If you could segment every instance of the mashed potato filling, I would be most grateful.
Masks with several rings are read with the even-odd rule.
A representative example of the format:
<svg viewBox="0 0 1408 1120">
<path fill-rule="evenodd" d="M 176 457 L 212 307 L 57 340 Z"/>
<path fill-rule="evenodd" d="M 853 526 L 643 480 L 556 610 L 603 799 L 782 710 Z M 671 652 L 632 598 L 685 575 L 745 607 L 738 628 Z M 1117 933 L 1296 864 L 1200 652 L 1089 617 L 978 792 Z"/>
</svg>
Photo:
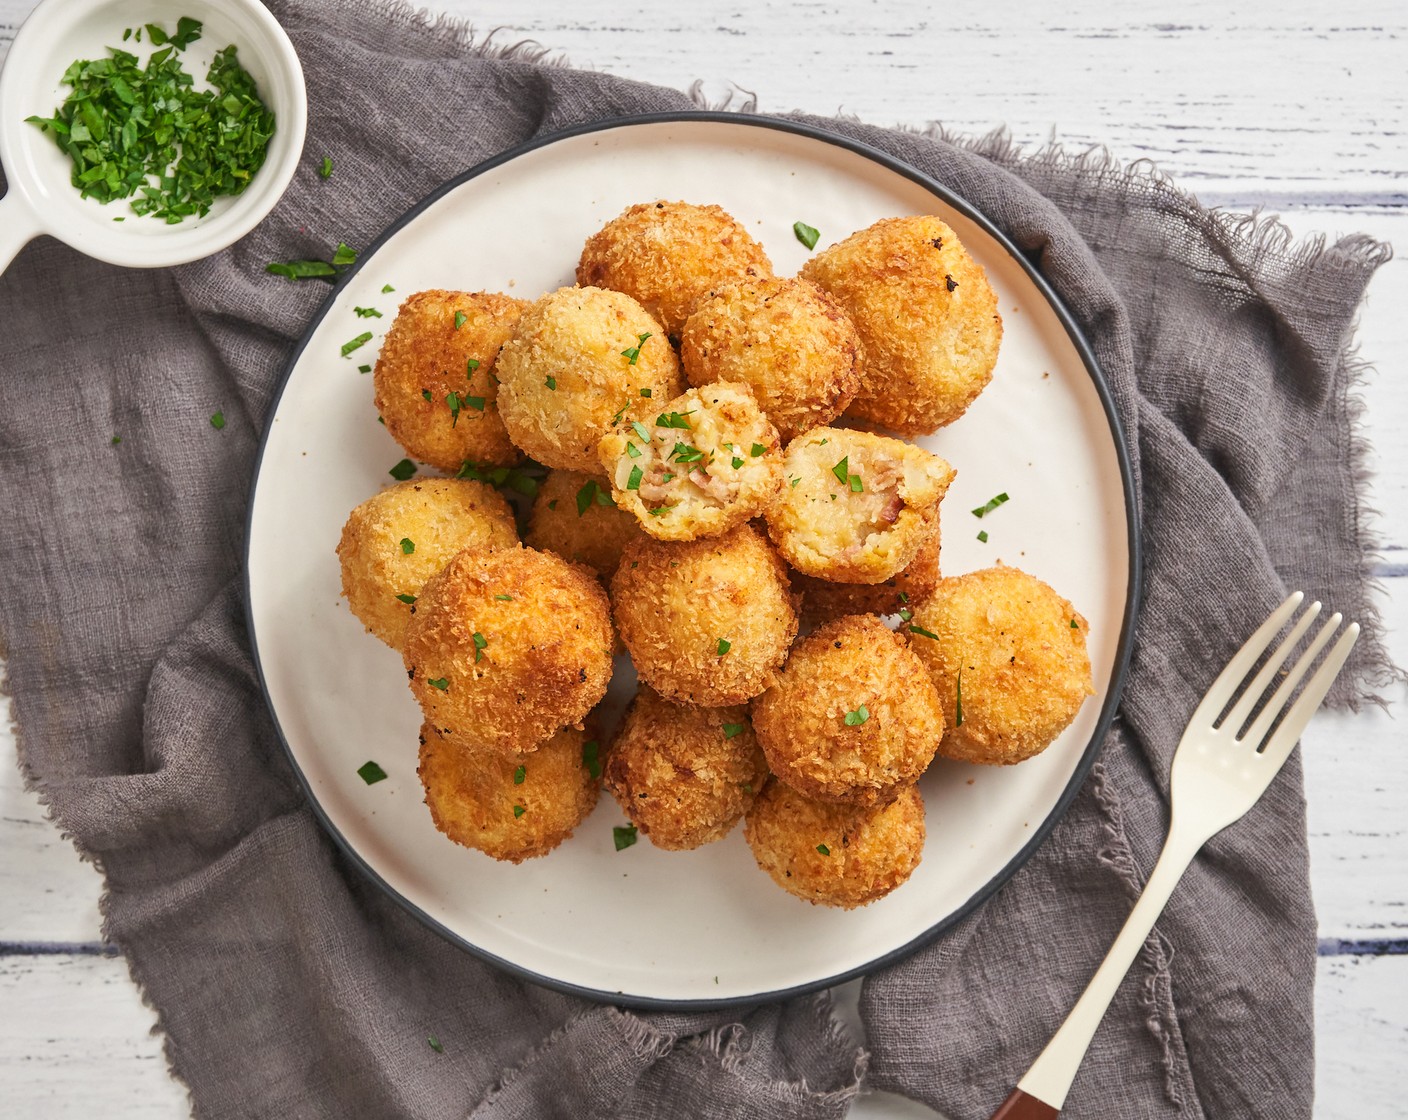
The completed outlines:
<svg viewBox="0 0 1408 1120">
<path fill-rule="evenodd" d="M 805 574 L 834 582 L 872 584 L 891 578 L 913 560 L 937 524 L 938 506 L 955 473 L 945 459 L 902 441 L 864 432 L 820 427 L 797 439 L 788 448 L 784 464 L 785 481 L 780 500 L 768 515 L 770 533 L 790 565 Z"/>
<path fill-rule="evenodd" d="M 618 506 L 634 513 L 647 533 L 662 540 L 687 540 L 718 535 L 763 511 L 776 495 L 781 484 L 781 456 L 777 432 L 759 408 L 750 388 L 741 384 L 721 382 L 690 391 L 668 402 L 651 423 L 636 421 L 622 426 L 602 439 L 600 454 Z"/>
</svg>

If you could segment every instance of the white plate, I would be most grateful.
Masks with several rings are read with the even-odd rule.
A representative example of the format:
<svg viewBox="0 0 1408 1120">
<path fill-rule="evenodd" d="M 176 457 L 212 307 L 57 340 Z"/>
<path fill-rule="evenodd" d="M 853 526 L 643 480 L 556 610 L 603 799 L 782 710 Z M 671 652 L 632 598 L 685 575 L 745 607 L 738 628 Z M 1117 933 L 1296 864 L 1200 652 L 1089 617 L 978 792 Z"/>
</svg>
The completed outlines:
<svg viewBox="0 0 1408 1120">
<path fill-rule="evenodd" d="M 267 430 L 251 501 L 248 541 L 248 606 L 251 635 L 271 710 L 313 804 L 339 842 L 388 891 L 448 937 L 541 982 L 631 1004 L 740 1001 L 832 983 L 893 959 L 942 931 L 1016 870 L 1073 796 L 1114 708 L 1127 654 L 1138 570 L 1128 474 L 1098 373 L 1068 319 L 1017 253 L 959 201 L 886 157 L 773 120 L 699 115 L 638 121 L 565 135 L 486 164 L 442 190 L 391 229 L 328 300 L 293 361 Z M 341 600 L 335 545 L 348 511 L 383 486 L 402 453 L 376 419 L 370 376 L 363 376 L 401 298 L 424 288 L 503 291 L 529 298 L 569 283 L 584 239 L 631 203 L 659 197 L 721 204 L 764 243 L 780 276 L 794 272 L 809 255 L 791 231 L 799 219 L 821 230 L 821 247 L 886 216 L 935 212 L 950 224 L 986 270 L 999 296 L 1006 331 L 993 384 L 958 423 L 920 442 L 948 458 L 959 472 L 943 507 L 943 568 L 949 575 L 1005 561 L 1047 580 L 1087 616 L 1097 695 L 1043 756 L 1014 768 L 987 768 L 939 761 L 922 780 L 929 827 L 924 859 L 908 883 L 874 905 L 850 912 L 812 906 L 778 889 L 755 865 L 740 832 L 691 854 L 659 851 L 644 841 L 617 853 L 611 827 L 625 820 L 609 795 L 559 850 L 516 867 L 448 842 L 433 826 L 416 776 L 418 713 L 397 655 L 365 632 Z M 969 512 L 1001 491 L 1012 499 L 980 522 Z M 368 787 L 356 772 L 372 758 L 390 779 Z M 344 359 L 341 344 L 370 328 L 377 338 Z M 357 305 L 381 308 L 384 319 L 357 318 Z"/>
</svg>

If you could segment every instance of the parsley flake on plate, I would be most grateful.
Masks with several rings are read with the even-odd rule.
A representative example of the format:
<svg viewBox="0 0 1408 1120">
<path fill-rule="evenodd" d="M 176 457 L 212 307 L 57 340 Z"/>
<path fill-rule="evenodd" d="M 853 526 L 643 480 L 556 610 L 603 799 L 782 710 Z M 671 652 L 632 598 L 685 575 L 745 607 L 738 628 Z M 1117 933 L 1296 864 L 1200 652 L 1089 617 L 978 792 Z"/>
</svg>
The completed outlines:
<svg viewBox="0 0 1408 1120">
<path fill-rule="evenodd" d="M 341 347 L 341 355 L 345 358 L 372 339 L 372 332 L 366 331 L 345 343 Z"/>
<path fill-rule="evenodd" d="M 583 744 L 582 755 L 582 764 L 588 771 L 591 778 L 598 779 L 602 776 L 602 765 L 599 758 L 599 743 L 595 740 L 589 740 Z"/>
<path fill-rule="evenodd" d="M 387 779 L 388 775 L 377 762 L 369 760 L 357 769 L 357 773 L 368 786 Z"/>
<path fill-rule="evenodd" d="M 613 826 L 613 838 L 616 851 L 620 851 L 633 845 L 637 842 L 638 833 L 635 825 Z"/>
<path fill-rule="evenodd" d="M 409 458 L 400 461 L 387 471 L 389 475 L 398 481 L 404 481 L 410 478 L 416 473 L 417 467 Z"/>
<path fill-rule="evenodd" d="M 793 227 L 793 231 L 798 241 L 810 250 L 814 249 L 819 239 L 819 230 L 800 221 L 795 221 Z"/>
</svg>

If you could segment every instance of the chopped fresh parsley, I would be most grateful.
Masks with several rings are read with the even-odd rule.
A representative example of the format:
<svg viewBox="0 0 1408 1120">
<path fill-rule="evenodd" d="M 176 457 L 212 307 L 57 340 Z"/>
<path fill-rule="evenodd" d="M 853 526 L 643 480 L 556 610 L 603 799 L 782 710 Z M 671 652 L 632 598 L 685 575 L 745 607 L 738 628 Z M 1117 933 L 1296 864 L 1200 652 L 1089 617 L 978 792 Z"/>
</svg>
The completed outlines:
<svg viewBox="0 0 1408 1120">
<path fill-rule="evenodd" d="M 454 329 L 459 330 L 467 320 L 468 316 L 462 311 L 456 310 L 454 318 Z"/>
<path fill-rule="evenodd" d="M 345 343 L 341 347 L 341 354 L 345 359 L 353 352 L 372 339 L 372 332 L 366 331 Z"/>
<path fill-rule="evenodd" d="M 72 164 L 70 179 L 82 196 L 104 203 L 127 198 L 132 212 L 176 224 L 191 216 L 205 216 L 219 196 L 240 195 L 265 162 L 276 119 L 261 99 L 255 81 L 241 65 L 233 44 L 217 52 L 206 74 L 206 88 L 197 89 L 193 75 L 184 68 L 180 52 L 201 36 L 201 22 L 184 16 L 173 34 L 156 24 L 145 25 L 149 42 L 161 47 L 142 66 L 134 53 L 110 47 L 106 58 L 74 61 L 58 80 L 71 91 L 51 117 L 30 116 L 25 119 L 50 135 Z"/>
<path fill-rule="evenodd" d="M 213 428 L 219 430 L 225 428 L 225 419 L 222 411 L 216 411 L 210 418 L 210 423 Z"/>
<path fill-rule="evenodd" d="M 445 1052 L 443 1044 L 434 1036 L 429 1036 L 427 1041 L 432 1049 L 438 1053 L 443 1053 Z"/>
<path fill-rule="evenodd" d="M 975 508 L 971 511 L 975 517 L 981 518 L 990 513 L 1003 504 L 1010 500 L 1009 496 L 1005 491 L 997 495 L 980 507 Z"/>
<path fill-rule="evenodd" d="M 531 461 L 520 467 L 495 467 L 485 464 L 479 464 L 471 460 L 465 460 L 456 474 L 456 478 L 467 478 L 486 483 L 498 488 L 506 486 L 516 492 L 532 497 L 536 495 L 540 479 L 545 473 L 545 468 Z M 482 398 L 465 398 L 466 402 Z"/>
<path fill-rule="evenodd" d="M 673 458 L 680 463 L 696 462 L 704 458 L 704 452 L 693 446 L 678 442 L 668 458 Z"/>
<path fill-rule="evenodd" d="M 459 398 L 463 407 L 474 411 L 483 412 L 486 406 L 486 398 L 482 396 L 466 395 L 464 395 Z"/>
<path fill-rule="evenodd" d="M 640 350 L 648 339 L 653 336 L 650 331 L 636 336 L 638 341 L 636 346 L 628 348 L 620 353 L 628 359 L 628 364 L 633 365 L 637 364 L 640 354 Z M 647 391 L 643 391 L 642 395 L 647 397 L 651 394 Z"/>
<path fill-rule="evenodd" d="M 404 555 L 409 555 L 415 553 L 415 543 L 409 538 L 402 538 L 399 544 L 401 551 Z"/>
<path fill-rule="evenodd" d="M 384 284 L 381 290 L 382 294 L 391 293 L 395 291 L 394 287 L 388 283 L 389 284 Z"/>
<path fill-rule="evenodd" d="M 977 540 L 982 543 L 986 543 L 989 539 L 989 533 L 985 530 L 980 530 L 977 535 Z"/>
<path fill-rule="evenodd" d="M 602 774 L 602 767 L 599 757 L 599 743 L 595 740 L 588 740 L 583 744 L 582 755 L 582 764 L 588 771 L 591 778 L 596 779 L 600 778 Z"/>
<path fill-rule="evenodd" d="M 551 391 L 556 391 L 557 387 L 557 383 L 555 378 L 551 376 L 546 376 L 544 384 Z"/>
<path fill-rule="evenodd" d="M 911 623 L 909 627 L 910 633 L 920 635 L 935 641 L 939 640 L 938 635 L 924 628 Z"/>
<path fill-rule="evenodd" d="M 372 307 L 368 307 L 354 306 L 354 315 L 363 318 L 378 318 L 383 317 L 383 313 L 377 309 Z"/>
<path fill-rule="evenodd" d="M 121 443 L 123 439 L 119 436 L 115 435 L 111 437 L 111 445 L 117 445 Z"/>
<path fill-rule="evenodd" d="M 719 638 L 717 644 L 717 654 L 721 657 L 727 654 L 731 648 L 731 642 L 724 638 Z"/>
<path fill-rule="evenodd" d="M 387 779 L 388 775 L 378 763 L 373 760 L 369 760 L 357 769 L 357 773 L 368 786 Z"/>
<path fill-rule="evenodd" d="M 445 402 L 451 413 L 452 419 L 452 428 L 456 427 L 461 409 L 462 402 L 458 392 L 452 391 L 445 396 Z"/>
<path fill-rule="evenodd" d="M 844 723 L 848 726 L 858 726 L 865 723 L 870 718 L 870 714 L 866 705 L 860 705 L 857 709 L 849 711 L 844 715 Z"/>
<path fill-rule="evenodd" d="M 962 668 L 960 665 L 956 680 L 955 713 L 955 726 L 962 726 L 963 720 L 961 678 L 962 674 Z"/>
<path fill-rule="evenodd" d="M 833 466 L 832 473 L 843 485 L 847 485 L 852 492 L 862 492 L 863 486 L 859 475 L 851 473 L 849 469 L 848 456 L 845 456 Z"/>
<path fill-rule="evenodd" d="M 391 468 L 388 472 L 391 477 L 398 481 L 404 481 L 410 478 L 416 473 L 417 467 L 409 458 L 400 461 Z"/>
<path fill-rule="evenodd" d="M 639 466 L 632 466 L 627 482 L 626 489 L 629 490 L 639 491 L 641 483 L 643 479 L 643 472 Z"/>
<path fill-rule="evenodd" d="M 664 472 L 661 477 L 661 484 L 667 483 L 677 477 L 673 472 Z"/>
<path fill-rule="evenodd" d="M 744 725 L 740 723 L 724 723 L 722 729 L 726 739 L 731 739 L 735 737 L 744 730 Z"/>
<path fill-rule="evenodd" d="M 477 359 L 467 358 L 467 378 L 472 378 L 472 375 L 480 368 L 481 362 Z"/>
<path fill-rule="evenodd" d="M 365 374 L 371 372 L 372 366 L 368 364 L 358 365 L 358 373 Z"/>
<path fill-rule="evenodd" d="M 863 491 L 863 486 L 862 481 L 859 475 L 852 474 L 849 478 L 849 486 L 851 491 L 858 493 Z"/>
<path fill-rule="evenodd" d="M 590 480 L 577 491 L 576 502 L 578 517 L 583 516 L 593 503 L 606 507 L 614 507 L 615 503 L 606 489 L 602 487 L 594 480 Z"/>
<path fill-rule="evenodd" d="M 519 785 L 523 784 L 526 778 L 526 768 L 522 763 L 513 771 L 513 780 L 514 784 Z"/>
<path fill-rule="evenodd" d="M 634 458 L 639 458 L 642 453 L 638 447 L 633 443 L 628 441 L 626 447 L 629 457 Z"/>
<path fill-rule="evenodd" d="M 686 417 L 695 410 L 689 410 L 683 413 L 673 412 L 659 415 L 655 422 L 657 427 L 686 430 L 693 430 Z"/>
<path fill-rule="evenodd" d="M 907 622 L 911 620 L 913 616 L 911 611 L 906 608 L 902 608 L 898 613 L 901 620 Z"/>
<path fill-rule="evenodd" d="M 325 155 L 322 159 L 318 172 L 321 178 L 326 179 L 330 178 L 333 172 L 333 160 Z"/>
<path fill-rule="evenodd" d="M 425 400 L 429 403 L 433 403 L 433 395 L 429 389 L 422 389 L 421 394 L 424 400 Z"/>
<path fill-rule="evenodd" d="M 487 640 L 483 634 L 477 631 L 472 634 L 472 640 L 475 647 L 475 659 L 476 663 L 482 659 L 483 651 L 487 646 Z"/>
<path fill-rule="evenodd" d="M 801 478 L 798 476 L 792 476 L 790 479 L 790 485 L 793 489 L 801 482 Z"/>
<path fill-rule="evenodd" d="M 357 261 L 357 252 L 344 242 L 340 242 L 333 255 L 331 262 L 333 266 L 342 268 L 349 267 Z"/>
<path fill-rule="evenodd" d="M 395 596 L 399 601 L 408 605 L 413 604 L 417 601 L 417 596 L 413 594 L 402 593 Z"/>
<path fill-rule="evenodd" d="M 496 594 L 495 597 L 496 600 L 505 601 L 514 601 L 512 596 L 505 594 Z"/>
<path fill-rule="evenodd" d="M 449 682 L 447 678 L 428 679 L 426 682 L 428 685 L 441 691 L 447 691 Z"/>
<path fill-rule="evenodd" d="M 639 390 L 639 395 L 644 398 L 652 398 L 652 388 L 643 388 Z"/>
<path fill-rule="evenodd" d="M 740 469 L 746 461 L 736 456 L 731 459 L 731 464 L 734 469 Z"/>
<path fill-rule="evenodd" d="M 634 845 L 637 841 L 638 835 L 636 825 L 613 826 L 613 838 L 616 851 L 620 851 Z"/>
<path fill-rule="evenodd" d="M 824 856 L 830 856 L 830 849 L 825 843 L 816 845 L 816 851 Z"/>
<path fill-rule="evenodd" d="M 648 445 L 651 440 L 651 433 L 643 424 L 638 421 L 632 421 L 631 426 L 638 436 Z"/>
<path fill-rule="evenodd" d="M 819 239 L 819 231 L 815 228 L 800 221 L 796 221 L 792 227 L 797 240 L 810 250 L 814 249 Z"/>
<path fill-rule="evenodd" d="M 1079 629 L 1078 622 L 1074 619 L 1070 619 L 1070 629 Z"/>
<path fill-rule="evenodd" d="M 750 455 L 753 457 L 757 457 L 763 455 L 767 449 L 763 444 L 757 443 L 753 443 L 750 450 Z"/>
<path fill-rule="evenodd" d="M 516 819 L 521 818 L 527 810 L 522 804 L 515 804 L 513 807 L 513 814 Z"/>
<path fill-rule="evenodd" d="M 330 262 L 319 260 L 300 260 L 284 262 L 271 262 L 266 265 L 266 272 L 292 280 L 324 279 L 330 282 L 339 274 Z"/>
</svg>

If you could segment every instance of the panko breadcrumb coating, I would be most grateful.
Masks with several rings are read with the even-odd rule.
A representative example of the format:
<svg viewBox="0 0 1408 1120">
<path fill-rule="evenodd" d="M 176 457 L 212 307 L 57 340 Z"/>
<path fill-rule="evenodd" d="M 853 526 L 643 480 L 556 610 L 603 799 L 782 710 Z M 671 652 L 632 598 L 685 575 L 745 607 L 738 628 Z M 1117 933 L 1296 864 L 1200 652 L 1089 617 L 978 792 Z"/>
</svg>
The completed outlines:
<svg viewBox="0 0 1408 1120">
<path fill-rule="evenodd" d="M 911 645 L 932 677 L 945 710 L 948 728 L 939 753 L 949 758 L 985 764 L 1016 764 L 1041 752 L 1071 723 L 1086 697 L 1094 694 L 1086 642 L 1088 623 L 1073 606 L 1042 581 L 1014 567 L 999 566 L 941 580 L 930 599 L 916 610 L 909 626 Z"/>
<path fill-rule="evenodd" d="M 662 201 L 632 205 L 586 241 L 577 269 L 577 283 L 612 289 L 629 294 L 660 320 L 675 343 L 696 300 L 709 291 L 735 281 L 772 276 L 772 266 L 764 250 L 735 219 L 718 206 Z"/>
<path fill-rule="evenodd" d="M 379 639 L 399 651 L 413 613 L 412 606 L 423 585 L 463 548 L 482 545 L 511 547 L 519 541 L 513 515 L 505 499 L 489 485 L 470 480 L 424 478 L 397 483 L 355 507 L 344 524 L 337 550 L 341 568 L 343 592 L 354 615 Z"/>
<path fill-rule="evenodd" d="M 569 287 L 547 294 L 524 310 L 514 335 L 503 347 L 498 364 L 500 412 L 512 442 L 534 459 L 546 466 L 598 473 L 597 445 L 613 423 L 652 415 L 657 402 L 676 396 L 684 388 L 678 360 L 659 323 L 627 294 L 590 287 Z"/>
<path fill-rule="evenodd" d="M 375 404 L 389 432 L 411 457 L 453 474 L 465 460 L 497 466 L 515 464 L 522 456 L 510 442 L 498 410 L 494 367 L 501 346 L 509 339 L 526 302 L 502 294 L 430 290 L 410 295 L 401 305 L 383 343 L 374 372 Z"/>
<path fill-rule="evenodd" d="M 726 286 L 701 297 L 684 326 L 681 338 L 681 360 L 690 384 L 700 386 L 720 380 L 748 383 L 784 442 L 816 426 L 828 424 L 845 410 L 861 385 L 861 350 L 859 336 L 849 318 L 836 301 L 806 280 L 769 278 Z"/>
<path fill-rule="evenodd" d="M 943 458 L 900 440 L 850 429 L 816 428 L 795 440 L 787 447 L 784 464 L 786 480 L 777 500 L 766 513 L 769 533 L 788 563 L 803 574 L 836 582 L 876 584 L 891 578 L 911 563 L 936 529 L 940 502 L 956 473 Z"/>
<path fill-rule="evenodd" d="M 607 597 L 592 572 L 553 555 L 520 546 L 512 548 L 462 550 L 422 590 L 402 651 L 412 690 L 427 720 L 453 745 L 508 752 L 532 751 L 566 725 L 578 725 L 605 693 L 611 675 L 614 640 Z"/>
<path fill-rule="evenodd" d="M 801 613 L 804 622 L 817 625 L 848 615 L 863 614 L 885 615 L 910 613 L 931 594 L 939 579 L 940 532 L 937 525 L 912 561 L 896 575 L 878 584 L 849 584 L 817 579 L 797 573 L 792 576 L 793 587 L 803 598 Z"/>
<path fill-rule="evenodd" d="M 936 216 L 886 218 L 815 255 L 804 267 L 801 274 L 837 299 L 855 324 L 864 348 L 862 384 L 847 414 L 909 436 L 928 433 L 959 418 L 991 379 L 1002 335 L 1002 323 L 995 294 L 982 267 L 974 261 L 951 228 Z"/>
<path fill-rule="evenodd" d="M 903 787 L 916 782 L 933 759 L 946 726 L 940 699 L 919 658 L 907 648 L 905 640 L 872 615 L 855 615 L 832 621 L 797 643 L 772 686 L 752 702 L 753 726 L 773 774 L 791 787 L 815 799 L 868 806 L 889 800 Z"/>
<path fill-rule="evenodd" d="M 600 462 L 612 484 L 612 496 L 619 508 L 633 513 L 646 533 L 661 540 L 687 540 L 717 536 L 763 512 L 774 500 L 782 484 L 782 457 L 777 431 L 760 410 L 749 386 L 719 381 L 685 393 L 663 404 L 655 419 L 622 424 L 604 436 L 599 447 Z"/>
<path fill-rule="evenodd" d="M 455 842 L 480 851 L 496 859 L 516 863 L 546 854 L 559 845 L 594 808 L 601 784 L 583 760 L 587 732 L 569 727 L 560 731 L 529 756 L 517 757 L 495 751 L 468 748 L 450 743 L 427 722 L 421 727 L 418 775 L 436 828 Z"/>
<path fill-rule="evenodd" d="M 550 551 L 571 561 L 588 565 L 605 581 L 610 581 L 628 541 L 644 536 L 634 516 L 614 505 L 609 484 L 605 480 L 578 472 L 554 470 L 541 483 L 531 509 L 525 543 L 536 549 Z"/>
<path fill-rule="evenodd" d="M 641 679 L 667 699 L 712 707 L 743 703 L 769 686 L 797 631 L 797 618 L 785 567 L 764 536 L 747 523 L 718 538 L 676 543 L 645 539 L 629 544 L 611 584 L 612 614 Z"/>
<path fill-rule="evenodd" d="M 759 865 L 783 889 L 812 903 L 851 909 L 876 901 L 906 881 L 921 860 L 925 838 L 924 805 L 917 786 L 909 786 L 885 806 L 865 808 L 814 801 L 773 778 L 745 817 L 745 837 Z"/>
<path fill-rule="evenodd" d="M 607 757 L 605 783 L 630 820 L 658 847 L 671 850 L 693 849 L 724 837 L 752 804 L 767 776 L 767 766 L 750 727 L 745 707 L 704 708 L 669 703 L 644 686 L 632 703 Z"/>
</svg>

